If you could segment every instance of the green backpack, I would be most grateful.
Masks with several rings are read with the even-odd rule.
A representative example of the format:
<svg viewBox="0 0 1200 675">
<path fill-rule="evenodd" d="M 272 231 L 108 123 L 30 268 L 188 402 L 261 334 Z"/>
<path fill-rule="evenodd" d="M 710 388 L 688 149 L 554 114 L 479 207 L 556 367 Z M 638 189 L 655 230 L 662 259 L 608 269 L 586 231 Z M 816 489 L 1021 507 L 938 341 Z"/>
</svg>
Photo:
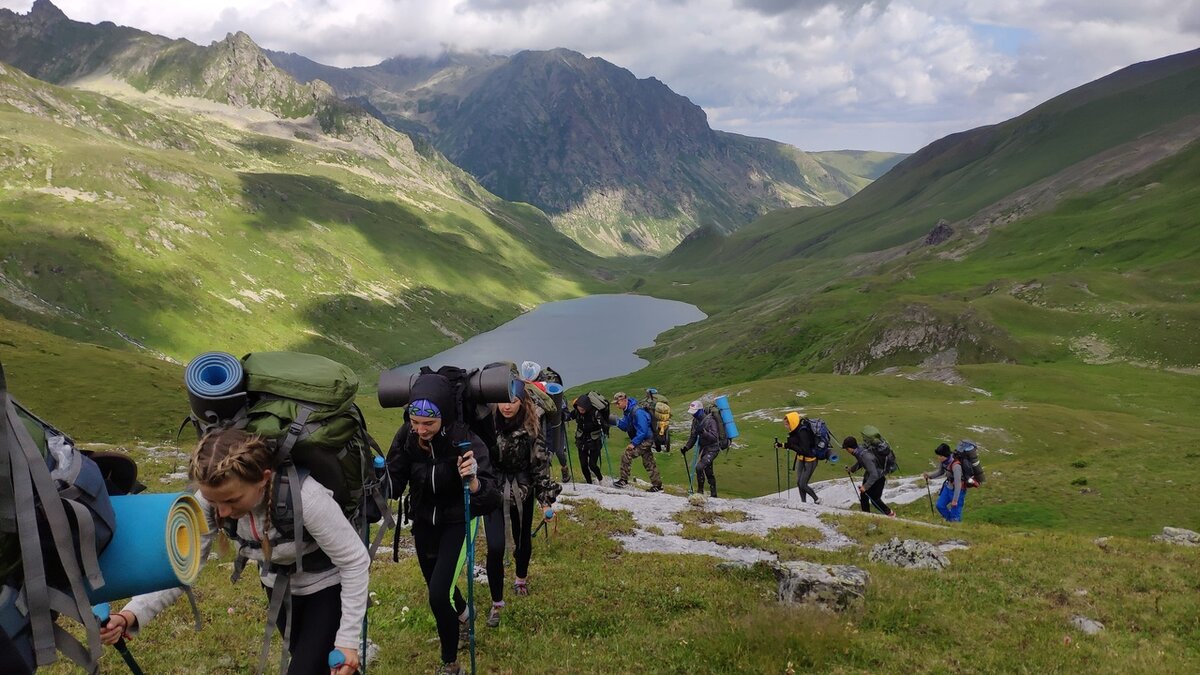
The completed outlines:
<svg viewBox="0 0 1200 675">
<path fill-rule="evenodd" d="M 241 360 L 245 378 L 246 403 L 228 419 L 201 418 L 194 411 L 189 418 L 200 436 L 220 426 L 233 426 L 262 436 L 275 443 L 282 470 L 275 473 L 277 496 L 297 483 L 305 473 L 330 489 L 349 520 L 359 528 L 383 518 L 387 522 L 377 535 L 373 550 L 392 523 L 386 501 L 386 493 L 375 470 L 375 457 L 383 457 L 383 451 L 368 432 L 364 417 L 355 403 L 359 380 L 349 367 L 321 356 L 295 352 L 259 352 L 246 355 Z M 296 517 L 293 499 L 275 499 L 271 522 L 286 540 L 303 534 L 301 519 Z"/>
</svg>

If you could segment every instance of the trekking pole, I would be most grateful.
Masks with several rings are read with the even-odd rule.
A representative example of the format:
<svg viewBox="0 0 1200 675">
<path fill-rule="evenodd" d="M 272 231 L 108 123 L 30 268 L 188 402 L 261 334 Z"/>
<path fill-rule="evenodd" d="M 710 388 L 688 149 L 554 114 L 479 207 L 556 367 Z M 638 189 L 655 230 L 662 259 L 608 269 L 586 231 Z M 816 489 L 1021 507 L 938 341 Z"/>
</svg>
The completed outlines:
<svg viewBox="0 0 1200 675">
<path fill-rule="evenodd" d="M 113 646 L 120 654 L 133 675 L 145 675 L 129 650 L 123 636 Z M 108 602 L 98 604 L 93 607 L 93 613 L 99 621 L 102 628 L 107 627 L 110 620 L 110 606 Z"/>
<path fill-rule="evenodd" d="M 571 455 L 571 450 L 569 438 L 569 434 L 567 432 L 567 422 L 563 421 L 561 425 L 562 440 L 568 457 L 568 465 L 570 472 L 571 483 L 574 491 L 575 488 L 575 472 Z M 576 450 L 578 450 L 578 442 L 576 445 Z M 583 461 L 581 457 L 581 463 Z"/>
<path fill-rule="evenodd" d="M 464 508 L 466 534 L 467 584 L 468 638 L 470 661 L 470 675 L 475 675 L 476 669 L 476 649 L 474 625 L 475 612 L 473 588 L 475 572 L 475 544 L 473 535 L 470 505 L 470 490 L 471 476 L 463 480 Z M 470 447 L 470 442 L 459 443 L 460 454 Z"/>
<path fill-rule="evenodd" d="M 779 453 L 780 444 L 777 437 L 774 438 L 775 454 L 775 463 L 777 482 L 777 494 L 782 491 L 780 482 L 779 465 L 780 462 Z"/>
<path fill-rule="evenodd" d="M 611 462 L 607 448 L 607 434 L 602 431 L 601 436 L 602 444 L 602 448 L 604 452 L 608 473 L 611 479 L 613 475 L 611 466 Z"/>
<path fill-rule="evenodd" d="M 693 483 L 692 478 L 691 469 L 688 464 L 686 457 L 686 452 L 681 453 L 685 466 L 685 471 L 687 472 L 689 487 L 688 493 L 689 495 L 693 494 Z"/>
<path fill-rule="evenodd" d="M 928 479 L 926 479 L 926 485 L 927 495 L 931 511 L 931 516 L 935 515 Z"/>
</svg>

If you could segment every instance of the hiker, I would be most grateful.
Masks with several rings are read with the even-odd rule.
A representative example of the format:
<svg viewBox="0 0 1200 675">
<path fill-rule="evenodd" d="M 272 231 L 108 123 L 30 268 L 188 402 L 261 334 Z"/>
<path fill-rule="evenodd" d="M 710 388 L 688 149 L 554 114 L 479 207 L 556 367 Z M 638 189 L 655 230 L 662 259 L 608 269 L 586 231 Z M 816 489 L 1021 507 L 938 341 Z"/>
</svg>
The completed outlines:
<svg viewBox="0 0 1200 675">
<path fill-rule="evenodd" d="M 597 484 L 602 482 L 600 459 L 604 437 L 608 432 L 607 418 L 604 411 L 608 403 L 594 391 L 578 397 L 572 404 L 572 410 L 568 411 L 567 419 L 576 423 L 575 441 L 583 474 L 588 484 L 592 484 L 592 475 L 595 475 Z"/>
<path fill-rule="evenodd" d="M 717 414 L 706 411 L 701 401 L 695 400 L 690 403 L 687 410 L 692 422 L 688 440 L 679 451 L 685 455 L 696 444 L 698 457 L 695 466 L 695 471 L 698 493 L 703 493 L 706 478 L 710 486 L 710 497 L 717 497 L 717 487 L 712 465 L 720 450 Z"/>
<path fill-rule="evenodd" d="M 259 563 L 260 580 L 273 607 L 279 602 L 288 607 L 273 619 L 279 631 L 289 639 L 287 647 L 291 657 L 288 675 L 351 675 L 360 665 L 359 645 L 368 599 L 368 572 L 370 561 L 365 545 L 329 489 L 312 479 L 304 479 L 298 494 L 300 503 L 294 512 L 303 514 L 303 544 L 282 539 L 271 517 L 275 511 L 273 481 L 277 468 L 274 448 L 260 436 L 232 427 L 206 433 L 193 453 L 188 466 L 189 479 L 200 486 L 196 494 L 209 529 L 202 537 L 201 561 L 207 561 L 215 538 L 228 525 L 236 534 L 239 555 Z M 177 588 L 136 596 L 112 617 L 101 633 L 102 642 L 111 645 L 123 637 L 137 632 L 185 593 Z M 340 650 L 346 662 L 333 670 L 327 665 L 331 650 Z M 277 587 L 291 598 L 274 595 Z M 298 551 L 302 569 L 296 569 Z"/>
<path fill-rule="evenodd" d="M 486 445 L 461 422 L 451 382 L 442 375 L 422 374 L 413 385 L 404 416 L 405 421 L 395 436 L 388 454 L 387 465 L 395 496 L 400 497 L 407 486 L 409 493 L 409 518 L 418 561 L 428 589 L 428 600 L 437 626 L 442 664 L 440 674 L 455 675 L 464 672 L 457 662 L 457 649 L 468 647 L 469 615 L 466 602 L 455 583 L 465 562 L 466 532 L 464 481 L 468 481 L 472 519 L 495 510 L 500 505 Z M 469 575 L 474 572 L 472 560 Z"/>
<path fill-rule="evenodd" d="M 562 420 L 566 412 L 566 407 L 562 402 L 561 390 L 554 400 L 560 409 L 559 421 L 555 424 L 548 420 L 544 422 L 543 436 L 545 440 L 546 449 L 558 459 L 562 481 L 567 482 L 571 480 L 567 443 L 566 428 Z M 562 387 L 562 377 L 550 367 L 544 367 L 534 361 L 523 361 L 519 369 L 519 374 L 524 381 L 535 384 L 548 393 L 546 384 L 553 383 Z"/>
<path fill-rule="evenodd" d="M 857 440 L 852 436 L 848 436 L 843 440 L 842 448 L 852 454 L 857 459 L 856 463 L 846 469 L 847 473 L 853 473 L 861 469 L 865 470 L 864 478 L 858 488 L 860 499 L 860 507 L 863 512 L 869 512 L 872 504 L 881 512 L 891 517 L 895 517 L 895 513 L 882 499 L 885 483 L 885 469 L 880 466 L 880 459 L 867 447 L 860 448 Z M 874 427 L 865 427 L 864 430 L 874 429 Z"/>
<path fill-rule="evenodd" d="M 940 491 L 936 507 L 938 511 L 947 522 L 961 522 L 966 493 L 966 482 L 963 476 L 963 469 L 961 460 L 956 457 L 947 444 L 942 443 L 935 450 L 936 455 L 942 458 L 938 472 L 921 474 L 927 481 L 941 477 L 946 476 Z"/>
<path fill-rule="evenodd" d="M 484 516 L 487 547 L 486 571 L 493 604 L 486 625 L 490 627 L 499 627 L 501 610 L 504 606 L 504 559 L 507 542 L 511 540 L 515 569 L 514 591 L 521 596 L 528 595 L 528 571 L 532 550 L 532 524 L 535 513 L 541 515 L 555 500 L 562 488 L 550 478 L 551 461 L 543 437 L 537 405 L 523 389 L 509 403 L 493 404 L 493 419 L 497 434 L 497 445 L 492 463 L 501 499 L 501 508 Z"/>
<path fill-rule="evenodd" d="M 636 399 L 629 397 L 623 392 L 615 392 L 613 400 L 623 412 L 623 416 L 618 419 L 616 426 L 628 434 L 630 441 L 622 455 L 620 467 L 620 477 L 612 486 L 623 489 L 628 483 L 633 459 L 639 455 L 649 475 L 652 486 L 648 492 L 661 492 L 663 488 L 661 479 L 652 450 L 653 438 L 651 414 L 638 405 Z"/>
<path fill-rule="evenodd" d="M 816 446 L 816 437 L 810 425 L 806 423 L 803 415 L 798 412 L 790 412 L 785 415 L 784 420 L 789 435 L 783 445 L 794 452 L 796 456 L 794 461 L 797 481 L 797 487 L 802 503 L 807 503 L 807 497 L 811 496 L 815 505 L 821 502 L 814 489 L 808 486 L 817 465 Z"/>
</svg>

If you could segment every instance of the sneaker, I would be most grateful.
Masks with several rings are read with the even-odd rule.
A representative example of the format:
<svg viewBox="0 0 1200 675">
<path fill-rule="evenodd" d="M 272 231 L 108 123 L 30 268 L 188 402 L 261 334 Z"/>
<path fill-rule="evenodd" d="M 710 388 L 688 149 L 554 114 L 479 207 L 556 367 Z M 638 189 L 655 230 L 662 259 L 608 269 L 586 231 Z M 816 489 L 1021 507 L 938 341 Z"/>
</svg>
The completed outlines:
<svg viewBox="0 0 1200 675">
<path fill-rule="evenodd" d="M 450 663 L 448 664 L 443 664 L 439 670 L 437 675 L 464 675 L 464 669 L 456 663 Z"/>
<path fill-rule="evenodd" d="M 627 486 L 627 482 L 623 479 L 618 479 L 612 483 L 612 487 L 617 488 L 623 488 Z"/>
<path fill-rule="evenodd" d="M 888 513 L 888 517 L 893 518 L 897 517 L 897 514 L 893 511 L 892 511 Z"/>
<path fill-rule="evenodd" d="M 516 579 L 514 582 L 514 590 L 518 596 L 527 596 L 529 593 L 527 580 L 523 579 Z"/>
<path fill-rule="evenodd" d="M 495 628 L 500 625 L 501 609 L 504 605 L 499 605 L 493 604 L 486 623 L 489 628 Z"/>
<path fill-rule="evenodd" d="M 655 485 L 657 486 L 653 486 L 646 491 L 648 492 L 662 492 L 664 488 L 660 485 Z"/>
</svg>

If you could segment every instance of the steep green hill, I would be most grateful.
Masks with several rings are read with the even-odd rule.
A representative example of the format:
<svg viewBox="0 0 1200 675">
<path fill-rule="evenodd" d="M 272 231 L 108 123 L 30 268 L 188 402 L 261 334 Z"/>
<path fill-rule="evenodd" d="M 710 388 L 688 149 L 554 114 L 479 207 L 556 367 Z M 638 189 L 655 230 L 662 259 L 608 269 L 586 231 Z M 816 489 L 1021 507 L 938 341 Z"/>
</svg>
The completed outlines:
<svg viewBox="0 0 1200 675">
<path fill-rule="evenodd" d="M 10 67 L 0 66 L 0 251 L 0 314 L 68 336 L 115 345 L 123 342 L 183 361 L 203 349 L 296 348 L 325 353 L 361 367 L 376 368 L 421 357 L 496 325 L 545 300 L 584 292 L 596 260 L 553 229 L 538 210 L 496 199 L 437 153 L 424 149 L 370 117 L 347 110 L 337 118 L 338 137 L 326 136 L 316 118 L 286 121 L 269 114 L 230 108 L 191 113 L 178 99 L 157 103 L 129 88 L 126 103 L 93 93 L 58 88 L 32 79 Z"/>
<path fill-rule="evenodd" d="M 1200 50 L 1134 66 L 1061 95 L 1007 122 L 947 136 L 911 155 L 838 209 L 798 209 L 773 213 L 715 245 L 683 246 L 668 268 L 704 264 L 732 269 L 748 265 L 758 267 L 794 258 L 815 259 L 876 251 L 910 242 L 933 229 L 941 219 L 955 225 L 1004 200 L 1063 176 L 1071 179 L 1049 187 L 1052 198 L 1008 205 L 1008 219 L 1028 215 L 1030 208 L 1055 203 L 1062 195 L 1099 186 L 1086 184 L 1090 174 L 1110 175 L 1136 171 L 1151 163 L 1144 155 L 1162 147 L 1158 160 L 1200 135 L 1195 117 L 1200 111 Z M 1110 155 L 1115 149 L 1125 149 L 1119 160 Z"/>
</svg>

